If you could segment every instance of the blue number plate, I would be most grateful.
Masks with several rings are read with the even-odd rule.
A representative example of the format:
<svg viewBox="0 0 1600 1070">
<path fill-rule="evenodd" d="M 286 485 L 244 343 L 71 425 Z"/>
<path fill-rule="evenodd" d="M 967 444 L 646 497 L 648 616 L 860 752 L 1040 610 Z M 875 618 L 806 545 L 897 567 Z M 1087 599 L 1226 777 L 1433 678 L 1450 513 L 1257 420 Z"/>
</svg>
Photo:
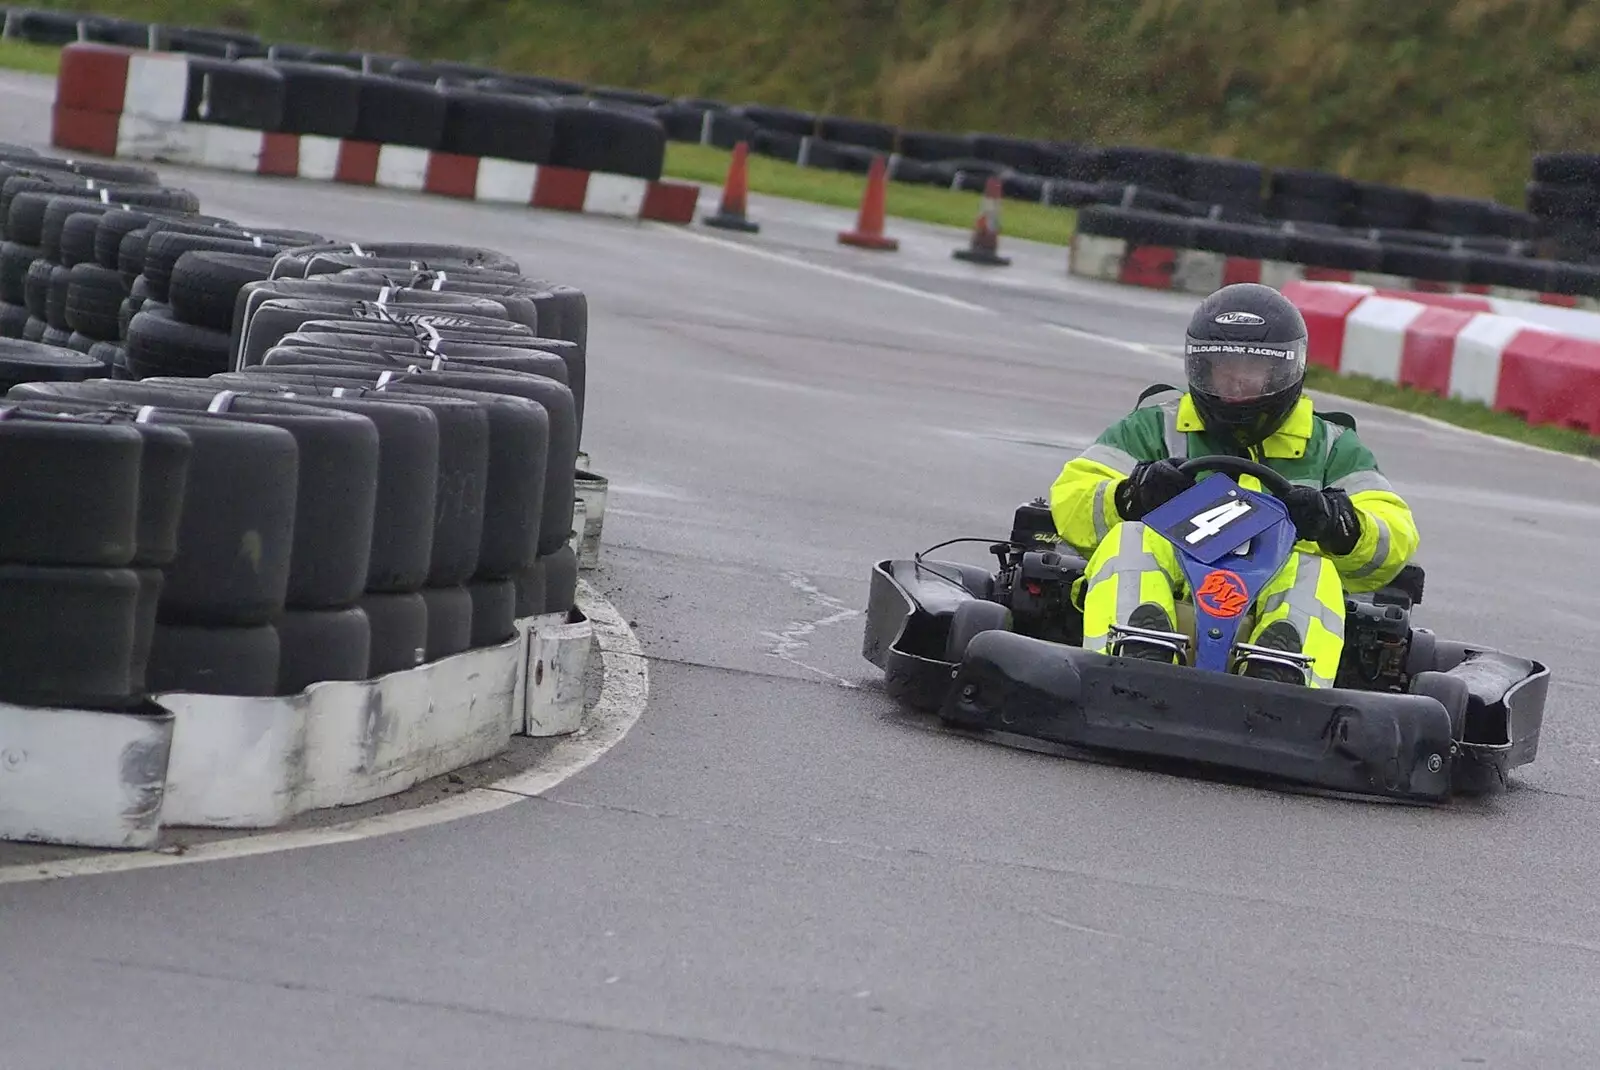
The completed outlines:
<svg viewBox="0 0 1600 1070">
<path fill-rule="evenodd" d="M 1226 475 L 1214 474 L 1146 515 L 1143 522 L 1170 540 L 1183 554 L 1209 565 L 1236 551 L 1280 521 L 1287 519 L 1287 511 L 1276 499 L 1247 492 Z"/>
</svg>

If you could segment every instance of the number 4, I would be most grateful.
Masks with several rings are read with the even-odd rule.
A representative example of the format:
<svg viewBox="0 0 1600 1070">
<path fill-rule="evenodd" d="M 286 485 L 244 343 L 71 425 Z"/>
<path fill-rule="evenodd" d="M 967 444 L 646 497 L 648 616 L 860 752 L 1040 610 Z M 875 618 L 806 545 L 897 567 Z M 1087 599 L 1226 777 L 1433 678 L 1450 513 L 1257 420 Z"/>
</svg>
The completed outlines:
<svg viewBox="0 0 1600 1070">
<path fill-rule="evenodd" d="M 1186 537 L 1186 542 L 1192 545 L 1218 534 L 1229 524 L 1252 511 L 1250 504 L 1242 499 L 1233 499 L 1190 518 L 1195 530 Z"/>
</svg>

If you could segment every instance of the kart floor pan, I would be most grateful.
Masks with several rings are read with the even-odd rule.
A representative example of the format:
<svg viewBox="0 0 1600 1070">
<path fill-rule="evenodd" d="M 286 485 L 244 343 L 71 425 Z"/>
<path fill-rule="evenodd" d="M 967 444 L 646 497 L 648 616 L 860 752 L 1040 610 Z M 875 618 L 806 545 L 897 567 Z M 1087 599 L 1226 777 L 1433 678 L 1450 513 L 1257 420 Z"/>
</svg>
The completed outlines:
<svg viewBox="0 0 1600 1070">
<path fill-rule="evenodd" d="M 1092 653 L 996 630 L 974 637 L 939 712 L 947 721 L 963 727 L 1011 733 L 1065 745 L 1133 755 L 1185 760 L 1337 791 L 1404 799 L 1437 801 L 1449 797 L 1458 749 L 1452 745 L 1448 713 L 1435 699 L 1420 696 L 1332 689 L 1311 689 Z"/>
</svg>

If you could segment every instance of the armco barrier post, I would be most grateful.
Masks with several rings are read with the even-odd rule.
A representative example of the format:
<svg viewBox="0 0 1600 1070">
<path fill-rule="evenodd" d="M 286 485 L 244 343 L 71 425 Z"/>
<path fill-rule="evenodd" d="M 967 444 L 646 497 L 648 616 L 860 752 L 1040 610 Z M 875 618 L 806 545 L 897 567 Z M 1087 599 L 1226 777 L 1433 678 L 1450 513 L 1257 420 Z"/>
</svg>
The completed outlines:
<svg viewBox="0 0 1600 1070">
<path fill-rule="evenodd" d="M 884 157 L 877 155 L 872 162 L 855 229 L 838 233 L 839 243 L 860 248 L 883 251 L 898 251 L 899 241 L 884 234 L 886 210 L 886 166 Z"/>
<path fill-rule="evenodd" d="M 952 254 L 954 258 L 975 264 L 989 266 L 1009 266 L 1011 259 L 998 254 L 998 240 L 1000 232 L 1000 202 L 1003 193 L 1001 179 L 996 175 L 991 175 L 986 182 L 979 213 L 976 219 L 968 248 L 956 249 Z"/>
<path fill-rule="evenodd" d="M 702 223 L 707 226 L 756 234 L 760 229 L 759 225 L 747 219 L 747 206 L 748 184 L 747 169 L 748 144 L 742 140 L 735 145 L 727 177 L 724 184 L 717 213 L 703 218 Z"/>
</svg>

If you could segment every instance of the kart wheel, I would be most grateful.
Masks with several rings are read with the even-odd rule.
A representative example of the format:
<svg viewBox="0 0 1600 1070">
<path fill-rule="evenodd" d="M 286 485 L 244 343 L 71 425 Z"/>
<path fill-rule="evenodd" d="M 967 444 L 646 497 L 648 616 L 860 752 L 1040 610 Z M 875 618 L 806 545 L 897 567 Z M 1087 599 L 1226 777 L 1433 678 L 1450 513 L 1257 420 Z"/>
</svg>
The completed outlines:
<svg viewBox="0 0 1600 1070">
<path fill-rule="evenodd" d="M 1470 694 L 1467 683 L 1458 677 L 1439 672 L 1427 671 L 1413 676 L 1409 689 L 1410 694 L 1431 697 L 1441 703 L 1449 716 L 1452 740 L 1461 741 L 1464 737 Z"/>
<path fill-rule="evenodd" d="M 969 643 L 979 633 L 990 630 L 1012 631 L 1012 614 L 1008 608 L 997 603 L 976 599 L 960 603 L 953 614 L 946 644 L 945 661 L 958 664 L 963 660 Z"/>
</svg>

